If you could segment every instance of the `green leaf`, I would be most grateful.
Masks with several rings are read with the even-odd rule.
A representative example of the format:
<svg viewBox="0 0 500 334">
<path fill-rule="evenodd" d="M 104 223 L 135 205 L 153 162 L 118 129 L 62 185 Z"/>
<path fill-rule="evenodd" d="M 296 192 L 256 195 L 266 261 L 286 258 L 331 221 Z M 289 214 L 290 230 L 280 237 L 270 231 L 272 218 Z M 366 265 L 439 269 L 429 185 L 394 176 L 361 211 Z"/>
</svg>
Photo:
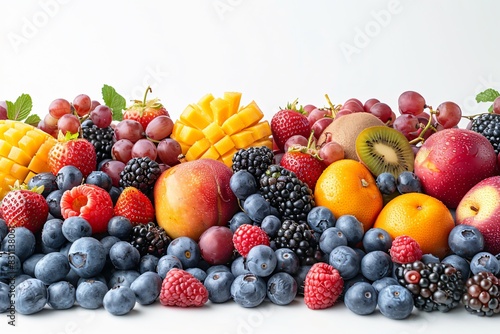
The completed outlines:
<svg viewBox="0 0 500 334">
<path fill-rule="evenodd" d="M 26 118 L 25 123 L 29 124 L 36 127 L 40 121 L 41 119 L 38 115 L 34 114 L 32 114 Z"/>
<path fill-rule="evenodd" d="M 13 120 L 20 121 L 26 119 L 30 113 L 32 109 L 32 100 L 29 94 L 23 94 L 18 97 L 14 104 L 10 101 L 6 101 L 7 105 L 7 109 L 8 119 Z"/>
<path fill-rule="evenodd" d="M 125 98 L 118 94 L 114 88 L 110 86 L 105 84 L 102 89 L 102 94 L 105 105 L 112 109 L 113 116 L 113 120 L 120 121 L 123 119 L 123 115 L 122 111 L 126 108 L 126 102 Z"/>
<path fill-rule="evenodd" d="M 489 113 L 493 113 L 493 103 L 488 109 L 488 111 Z"/>
<path fill-rule="evenodd" d="M 491 88 L 489 88 L 484 91 L 477 94 L 476 99 L 477 102 L 492 102 L 494 101 L 496 97 L 500 96 L 500 93 L 497 91 Z"/>
</svg>

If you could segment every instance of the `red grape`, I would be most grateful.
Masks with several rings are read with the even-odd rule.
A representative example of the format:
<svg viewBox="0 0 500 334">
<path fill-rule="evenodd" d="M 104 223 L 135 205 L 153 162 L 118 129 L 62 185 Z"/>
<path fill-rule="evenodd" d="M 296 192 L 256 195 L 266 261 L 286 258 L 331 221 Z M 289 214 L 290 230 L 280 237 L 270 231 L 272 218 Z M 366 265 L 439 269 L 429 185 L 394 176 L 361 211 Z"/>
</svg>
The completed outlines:
<svg viewBox="0 0 500 334">
<path fill-rule="evenodd" d="M 328 165 L 338 160 L 344 159 L 344 150 L 342 146 L 338 143 L 334 141 L 329 141 L 320 147 L 318 153 L 320 157 L 326 165 Z"/>
<path fill-rule="evenodd" d="M 335 118 L 336 119 L 344 115 L 350 114 L 354 112 L 348 109 L 342 109 L 336 113 Z"/>
<path fill-rule="evenodd" d="M 147 137 L 153 140 L 159 141 L 168 137 L 169 137 L 172 131 L 174 124 L 171 118 L 167 116 L 162 115 L 154 118 L 149 122 L 145 130 L 145 133 Z"/>
<path fill-rule="evenodd" d="M 49 112 L 51 116 L 57 119 L 61 118 L 62 116 L 66 114 L 70 114 L 72 110 L 71 105 L 67 100 L 61 98 L 53 101 L 51 103 L 49 107 Z"/>
<path fill-rule="evenodd" d="M 112 111 L 108 106 L 104 105 L 98 105 L 95 109 L 90 112 L 90 118 L 95 125 L 100 128 L 104 128 L 109 127 L 111 123 L 113 118 Z"/>
<path fill-rule="evenodd" d="M 351 98 L 347 100 L 346 100 L 344 104 L 345 106 L 345 104 L 353 102 L 361 106 L 363 106 L 363 104 L 359 99 L 355 98 Z"/>
<path fill-rule="evenodd" d="M 118 187 L 120 187 L 119 180 L 120 182 L 120 174 L 123 170 L 126 164 L 120 161 L 116 160 L 110 160 L 102 165 L 101 170 L 110 176 L 113 186 Z"/>
<path fill-rule="evenodd" d="M 143 138 L 144 139 L 140 139 L 136 142 L 134 144 L 132 148 L 131 153 L 132 158 L 141 157 L 148 157 L 152 160 L 156 160 L 157 156 L 157 151 L 156 146 L 154 143 L 147 139 Z"/>
<path fill-rule="evenodd" d="M 227 263 L 231 258 L 234 252 L 234 248 L 232 240 L 233 234 L 229 227 L 225 226 L 212 226 L 205 230 L 199 238 L 199 247 L 202 258 L 211 265 L 218 265 Z"/>
<path fill-rule="evenodd" d="M 455 102 L 447 101 L 440 104 L 436 110 L 437 112 L 436 117 L 436 121 L 440 124 L 446 129 L 454 127 L 458 125 L 462 117 L 462 113 L 460 108 Z"/>
<path fill-rule="evenodd" d="M 95 100 L 92 100 L 91 102 L 91 106 L 90 111 L 94 110 L 96 107 L 100 105 L 100 102 Z"/>
<path fill-rule="evenodd" d="M 54 118 L 50 113 L 44 116 L 44 119 L 43 119 L 46 126 L 51 127 L 54 129 L 57 129 L 58 125 L 58 118 Z"/>
<path fill-rule="evenodd" d="M 120 139 L 115 142 L 112 147 L 111 152 L 113 159 L 126 163 L 132 158 L 131 154 L 132 148 L 135 145 L 130 140 L 126 139 Z"/>
<path fill-rule="evenodd" d="M 56 126 L 47 124 L 44 119 L 38 123 L 37 128 L 54 137 L 57 137 L 57 124 L 55 125 Z"/>
<path fill-rule="evenodd" d="M 7 105 L 5 101 L 0 101 L 0 120 L 4 120 L 7 119 Z"/>
<path fill-rule="evenodd" d="M 401 114 L 408 114 L 417 115 L 423 112 L 426 105 L 425 99 L 419 93 L 412 91 L 405 91 L 399 96 L 398 100 L 398 104 L 399 110 Z"/>
<path fill-rule="evenodd" d="M 389 120 L 386 124 L 388 125 L 386 126 L 393 126 L 394 121 L 396 118 L 397 117 L 394 111 L 392 111 L 391 114 L 391 116 Z"/>
<path fill-rule="evenodd" d="M 312 110 L 310 114 L 309 114 L 307 118 L 308 118 L 309 125 L 311 128 L 313 124 L 318 120 L 326 116 L 330 116 L 332 115 L 332 111 L 329 109 L 321 109 L 317 108 L 313 110 Z"/>
<path fill-rule="evenodd" d="M 78 116 L 82 117 L 86 115 L 90 112 L 92 106 L 92 102 L 89 96 L 85 94 L 81 94 L 77 96 L 76 96 L 73 101 L 73 106 Z"/>
<path fill-rule="evenodd" d="M 77 134 L 80 130 L 81 124 L 79 119 L 76 115 L 72 114 L 66 114 L 57 120 L 57 127 L 64 135 L 68 132 L 72 134 Z"/>
<path fill-rule="evenodd" d="M 392 114 L 392 110 L 390 106 L 384 103 L 378 102 L 380 103 L 375 103 L 370 109 L 370 113 L 380 119 L 383 123 L 387 123 L 391 118 Z"/>
<path fill-rule="evenodd" d="M 348 109 L 352 111 L 353 112 L 364 112 L 364 108 L 362 103 L 351 99 L 352 100 L 348 100 L 342 107 L 342 109 Z"/>
<path fill-rule="evenodd" d="M 369 99 L 365 102 L 363 107 L 365 112 L 370 112 L 371 107 L 375 104 L 380 102 L 379 100 L 375 98 L 370 98 L 372 99 Z"/>
<path fill-rule="evenodd" d="M 314 105 L 310 104 L 308 104 L 304 106 L 303 107 L 304 112 L 308 115 L 315 109 L 317 109 Z"/>
<path fill-rule="evenodd" d="M 415 115 L 411 114 L 403 114 L 396 117 L 393 124 L 393 128 L 397 130 L 403 134 L 409 141 L 414 139 L 418 137 L 419 130 L 420 128 L 420 124 L 418 119 Z"/>
<path fill-rule="evenodd" d="M 493 103 L 493 113 L 498 114 L 500 114 L 500 96 L 499 96 L 497 97 L 496 97 Z"/>
<path fill-rule="evenodd" d="M 165 138 L 158 143 L 157 148 L 157 152 L 158 156 L 163 163 L 169 166 L 173 166 L 180 163 L 179 157 L 182 153 L 182 149 L 179 143 L 175 140 L 171 138 Z"/>
<path fill-rule="evenodd" d="M 312 125 L 311 130 L 314 131 L 314 137 L 317 139 L 315 140 L 319 139 L 320 136 L 326 127 L 327 127 L 333 122 L 333 118 L 329 117 L 324 117 L 318 120 Z"/>
<path fill-rule="evenodd" d="M 115 134 L 116 140 L 124 139 L 128 139 L 134 143 L 140 139 L 144 137 L 144 130 L 142 126 L 138 121 L 132 120 L 123 120 L 116 124 L 115 130 Z"/>
<path fill-rule="evenodd" d="M 293 135 L 285 142 L 284 147 L 284 152 L 286 152 L 290 149 L 289 148 L 296 146 L 302 146 L 307 147 L 308 141 L 309 140 L 305 137 L 301 135 Z"/>
</svg>

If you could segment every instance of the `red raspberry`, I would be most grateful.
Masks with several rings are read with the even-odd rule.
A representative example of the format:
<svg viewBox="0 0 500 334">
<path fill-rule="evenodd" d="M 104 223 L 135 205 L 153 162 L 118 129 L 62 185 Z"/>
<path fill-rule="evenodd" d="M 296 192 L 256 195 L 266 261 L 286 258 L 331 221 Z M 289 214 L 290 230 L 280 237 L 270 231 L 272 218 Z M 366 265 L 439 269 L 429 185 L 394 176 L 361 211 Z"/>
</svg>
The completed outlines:
<svg viewBox="0 0 500 334">
<path fill-rule="evenodd" d="M 165 279 L 163 280 L 159 299 L 161 304 L 167 306 L 171 306 L 188 307 L 192 306 L 196 307 L 203 306 L 208 300 L 208 291 L 202 283 L 191 274 L 184 270 L 176 268 L 173 268 L 167 272 Z"/>
<path fill-rule="evenodd" d="M 61 213 L 64 219 L 74 216 L 80 216 L 89 222 L 92 228 L 92 233 L 102 233 L 107 231 L 107 226 L 109 221 L 113 216 L 113 203 L 110 194 L 105 190 L 95 185 L 88 184 L 84 184 L 65 191 L 62 196 L 60 203 L 61 209 Z"/>
<path fill-rule="evenodd" d="M 392 261 L 396 263 L 403 264 L 414 262 L 420 260 L 422 257 L 422 251 L 418 243 L 412 238 L 409 236 L 403 235 L 397 237 L 393 240 L 392 245 L 389 251 L 391 256 Z"/>
<path fill-rule="evenodd" d="M 305 278 L 304 293 L 304 300 L 308 308 L 313 309 L 324 309 L 333 306 L 343 290 L 344 282 L 338 270 L 326 263 L 318 262 L 311 267 Z"/>
<path fill-rule="evenodd" d="M 233 236 L 233 243 L 236 250 L 245 258 L 252 247 L 259 245 L 270 245 L 269 236 L 260 227 L 253 225 L 247 224 L 243 224 L 236 229 Z"/>
</svg>

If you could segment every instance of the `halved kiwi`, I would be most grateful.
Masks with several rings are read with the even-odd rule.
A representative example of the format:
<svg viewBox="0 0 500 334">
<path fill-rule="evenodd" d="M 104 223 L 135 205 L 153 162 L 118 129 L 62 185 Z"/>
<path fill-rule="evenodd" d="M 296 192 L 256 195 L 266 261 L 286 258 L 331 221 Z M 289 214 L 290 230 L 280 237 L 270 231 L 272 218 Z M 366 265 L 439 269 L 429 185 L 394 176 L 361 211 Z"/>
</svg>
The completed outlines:
<svg viewBox="0 0 500 334">
<path fill-rule="evenodd" d="M 355 146 L 357 155 L 360 161 L 365 164 L 375 177 L 384 172 L 388 172 L 392 174 L 396 177 L 403 171 L 413 171 L 414 165 L 414 154 L 410 144 L 404 135 L 398 131 L 387 126 L 372 126 L 367 128 L 360 132 L 356 139 Z"/>
</svg>

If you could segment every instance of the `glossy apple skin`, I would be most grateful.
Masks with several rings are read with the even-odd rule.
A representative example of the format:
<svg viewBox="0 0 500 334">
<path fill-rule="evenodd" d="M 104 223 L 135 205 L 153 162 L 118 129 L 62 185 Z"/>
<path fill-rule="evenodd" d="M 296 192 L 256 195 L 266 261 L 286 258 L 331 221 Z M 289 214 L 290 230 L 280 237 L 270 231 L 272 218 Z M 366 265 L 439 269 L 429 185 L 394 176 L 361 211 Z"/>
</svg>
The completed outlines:
<svg viewBox="0 0 500 334">
<path fill-rule="evenodd" d="M 485 242 L 485 251 L 489 252 L 495 255 L 500 253 L 500 176 L 494 176 L 482 180 L 469 190 L 460 202 L 456 210 L 456 224 L 463 224 L 476 227 L 483 235 Z"/>
<path fill-rule="evenodd" d="M 202 233 L 211 226 L 225 226 L 238 209 L 237 198 L 231 190 L 229 184 L 232 173 L 231 169 L 221 162 L 213 159 L 200 159 L 179 164 L 163 172 L 155 183 L 154 192 L 154 199 L 157 223 L 161 226 L 172 239 L 183 236 L 189 237 L 197 241 Z"/>
<path fill-rule="evenodd" d="M 475 184 L 488 177 L 495 175 L 497 157 L 491 144 L 484 136 L 470 130 L 455 128 L 443 130 L 431 135 L 424 143 L 418 151 L 415 157 L 414 172 L 420 178 L 424 192 L 439 199 L 449 208 L 455 209 L 462 198 Z"/>
</svg>

